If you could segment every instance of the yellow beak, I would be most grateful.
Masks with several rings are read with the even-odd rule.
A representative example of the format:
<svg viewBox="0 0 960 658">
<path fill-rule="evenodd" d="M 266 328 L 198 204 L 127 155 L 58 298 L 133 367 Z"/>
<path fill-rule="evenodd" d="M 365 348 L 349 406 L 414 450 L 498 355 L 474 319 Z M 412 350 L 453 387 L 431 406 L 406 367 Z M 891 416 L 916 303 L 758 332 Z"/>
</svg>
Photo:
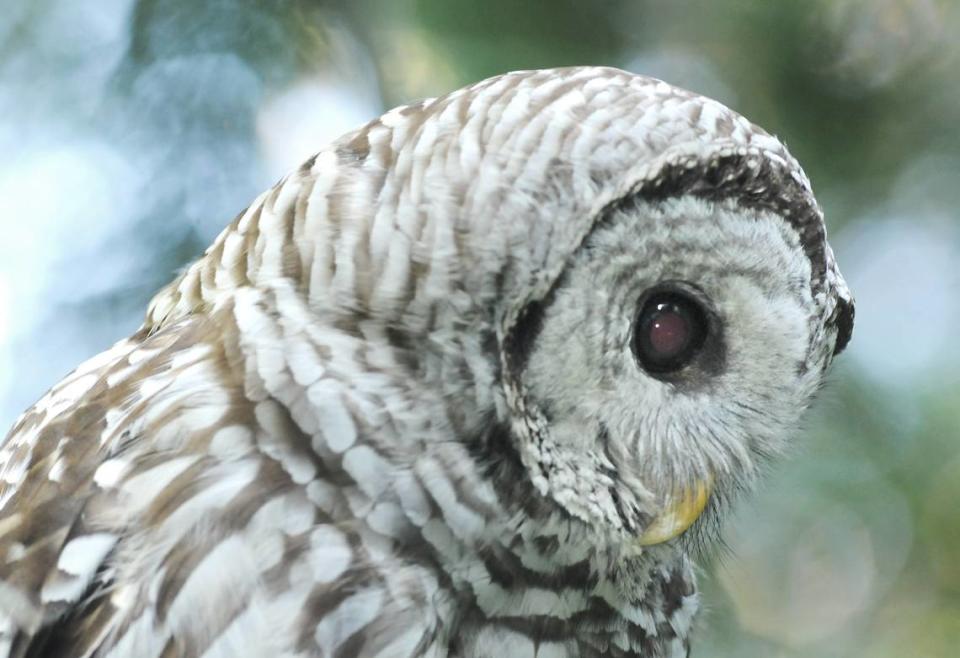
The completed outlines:
<svg viewBox="0 0 960 658">
<path fill-rule="evenodd" d="M 712 490 L 713 482 L 712 477 L 708 479 L 696 482 L 693 487 L 681 490 L 667 500 L 662 511 L 645 530 L 638 540 L 639 546 L 647 546 L 665 542 L 678 536 L 690 527 L 702 513 L 705 508 Z"/>
</svg>

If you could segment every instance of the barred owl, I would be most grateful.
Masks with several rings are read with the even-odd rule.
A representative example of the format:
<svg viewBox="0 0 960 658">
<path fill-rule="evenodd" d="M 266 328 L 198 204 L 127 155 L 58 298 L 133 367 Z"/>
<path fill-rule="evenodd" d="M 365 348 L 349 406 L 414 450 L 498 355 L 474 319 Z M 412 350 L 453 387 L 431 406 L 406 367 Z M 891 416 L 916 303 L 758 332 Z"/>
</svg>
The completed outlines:
<svg viewBox="0 0 960 658">
<path fill-rule="evenodd" d="M 73 371 L 19 419 L 0 452 L 0 655 L 21 657 L 432 656 L 685 656 L 698 602 L 691 558 L 714 538 L 729 502 L 754 482 L 760 464 L 779 451 L 852 332 L 853 304 L 833 257 L 807 177 L 778 140 L 720 104 L 653 79 L 607 68 L 582 67 L 506 74 L 386 114 L 333 143 L 252 203 L 195 263 L 153 299 L 141 330 Z"/>
</svg>

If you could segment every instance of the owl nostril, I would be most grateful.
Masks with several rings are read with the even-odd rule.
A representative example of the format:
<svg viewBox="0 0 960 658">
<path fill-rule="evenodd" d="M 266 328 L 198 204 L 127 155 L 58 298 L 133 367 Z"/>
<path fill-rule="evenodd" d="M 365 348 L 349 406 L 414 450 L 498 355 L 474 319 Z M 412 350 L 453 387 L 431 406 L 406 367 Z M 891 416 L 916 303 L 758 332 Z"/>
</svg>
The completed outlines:
<svg viewBox="0 0 960 658">
<path fill-rule="evenodd" d="M 838 301 L 834 322 L 837 329 L 837 337 L 834 350 L 834 356 L 839 355 L 846 347 L 850 340 L 853 330 L 855 311 L 852 301 L 841 298 Z"/>
</svg>

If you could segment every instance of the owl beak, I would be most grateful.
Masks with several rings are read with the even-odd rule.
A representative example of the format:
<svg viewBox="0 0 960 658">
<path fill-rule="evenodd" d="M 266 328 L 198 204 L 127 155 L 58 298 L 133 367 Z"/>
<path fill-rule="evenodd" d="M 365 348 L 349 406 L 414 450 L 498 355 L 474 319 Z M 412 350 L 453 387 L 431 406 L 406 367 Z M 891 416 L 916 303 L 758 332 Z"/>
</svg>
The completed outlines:
<svg viewBox="0 0 960 658">
<path fill-rule="evenodd" d="M 678 536 L 690 527 L 702 513 L 705 508 L 713 487 L 713 481 L 711 477 L 704 480 L 697 480 L 692 487 L 682 489 L 667 500 L 661 512 L 645 530 L 638 540 L 639 545 L 648 546 L 666 542 Z"/>
</svg>

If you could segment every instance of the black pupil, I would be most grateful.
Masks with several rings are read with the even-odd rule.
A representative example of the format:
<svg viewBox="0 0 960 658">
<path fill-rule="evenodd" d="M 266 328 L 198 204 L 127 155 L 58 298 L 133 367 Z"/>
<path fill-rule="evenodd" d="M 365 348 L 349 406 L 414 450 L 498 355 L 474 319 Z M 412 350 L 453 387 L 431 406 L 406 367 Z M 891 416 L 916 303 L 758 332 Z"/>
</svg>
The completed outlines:
<svg viewBox="0 0 960 658">
<path fill-rule="evenodd" d="M 639 314 L 635 331 L 635 351 L 642 365 L 647 371 L 657 373 L 673 372 L 686 366 L 698 352 L 706 335 L 706 320 L 699 304 L 685 295 L 670 292 L 655 294 L 646 301 Z"/>
</svg>

